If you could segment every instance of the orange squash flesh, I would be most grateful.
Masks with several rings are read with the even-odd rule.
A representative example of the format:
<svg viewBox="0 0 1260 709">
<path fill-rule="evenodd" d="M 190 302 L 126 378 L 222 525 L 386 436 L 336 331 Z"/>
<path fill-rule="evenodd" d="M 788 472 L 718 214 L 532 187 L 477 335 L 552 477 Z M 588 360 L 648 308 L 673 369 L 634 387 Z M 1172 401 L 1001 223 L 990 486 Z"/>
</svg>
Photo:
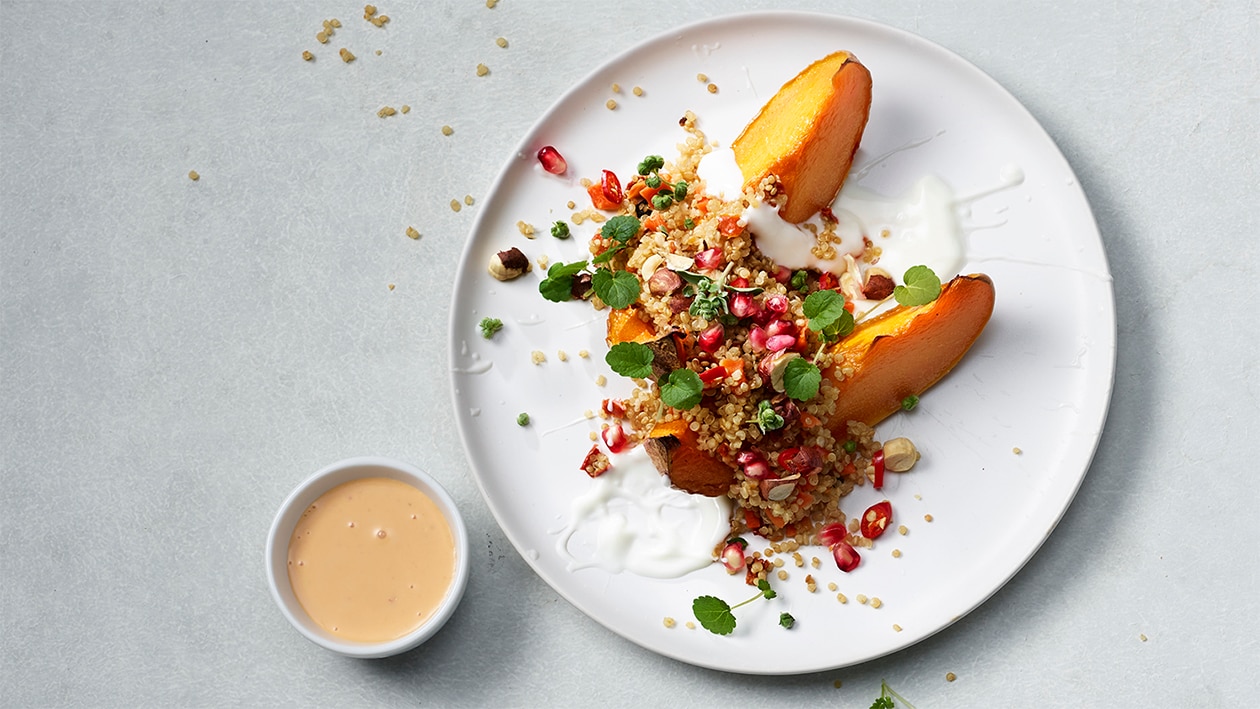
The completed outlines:
<svg viewBox="0 0 1260 709">
<path fill-rule="evenodd" d="M 746 184 L 756 184 L 769 175 L 776 175 L 787 200 L 779 215 L 790 223 L 801 223 L 833 201 L 847 176 L 869 117 L 872 82 L 869 70 L 852 55 L 842 50 L 816 61 L 780 88 L 731 145 Z"/>
<path fill-rule="evenodd" d="M 642 344 L 656 340 L 657 336 L 652 325 L 639 318 L 639 309 L 635 307 L 620 309 L 614 309 L 609 312 L 607 323 L 606 343 L 610 346 L 624 342 L 634 342 Z"/>
<path fill-rule="evenodd" d="M 847 422 L 858 421 L 873 426 L 901 408 L 902 401 L 908 396 L 921 394 L 953 369 L 970 348 L 989 320 L 994 306 L 994 289 L 991 279 L 984 275 L 957 276 L 943 287 L 940 297 L 928 305 L 912 307 L 901 306 L 857 326 L 851 334 L 832 348 L 833 365 L 823 372 L 838 387 L 837 410 L 828 425 L 839 437 L 847 437 Z M 840 375 L 842 369 L 852 370 L 848 376 Z"/>
</svg>

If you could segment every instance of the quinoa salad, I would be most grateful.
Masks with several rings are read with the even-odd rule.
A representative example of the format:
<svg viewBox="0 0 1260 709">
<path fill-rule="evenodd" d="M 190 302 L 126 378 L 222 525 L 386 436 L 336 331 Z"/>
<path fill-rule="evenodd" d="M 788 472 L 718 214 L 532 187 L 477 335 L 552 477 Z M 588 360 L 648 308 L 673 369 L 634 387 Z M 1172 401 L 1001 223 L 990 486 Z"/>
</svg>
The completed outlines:
<svg viewBox="0 0 1260 709">
<path fill-rule="evenodd" d="M 754 534 L 772 542 L 775 552 L 791 552 L 807 544 L 830 547 L 841 570 L 850 571 L 860 559 L 854 547 L 868 547 L 891 523 L 891 508 L 886 501 L 855 517 L 842 511 L 842 500 L 857 486 L 883 484 L 885 450 L 873 428 L 855 420 L 836 424 L 837 382 L 847 374 L 844 362 L 834 362 L 828 346 L 844 337 L 865 314 L 854 305 L 891 300 L 892 279 L 875 266 L 880 250 L 867 239 L 860 259 L 848 258 L 844 274 L 781 267 L 760 253 L 743 215 L 755 203 L 778 205 L 783 199 L 772 175 L 730 200 L 710 194 L 698 173 L 700 160 L 712 147 L 690 110 L 678 122 L 686 134 L 675 158 L 647 155 L 624 183 L 612 170 L 582 181 L 594 209 L 576 214 L 601 223 L 585 261 L 549 264 L 538 291 L 550 301 L 585 300 L 608 316 L 608 365 L 637 384 L 628 397 L 603 401 L 601 439 L 580 464 L 583 471 L 596 478 L 613 466 L 609 456 L 642 445 L 674 486 L 691 493 L 728 497 L 733 505 L 729 539 L 713 551 L 732 573 L 745 571 L 750 584 L 765 578 L 771 566 L 744 559 L 745 535 Z M 835 216 L 825 209 L 811 251 L 820 259 L 836 259 Z M 512 278 L 530 268 L 528 259 L 516 249 L 499 253 L 489 268 L 498 279 Z M 559 174 L 567 168 L 559 151 L 547 145 L 537 155 L 545 170 Z M 898 439 L 900 470 L 907 470 L 918 456 L 909 440 Z M 551 235 L 567 239 L 569 225 L 556 221 Z"/>
</svg>

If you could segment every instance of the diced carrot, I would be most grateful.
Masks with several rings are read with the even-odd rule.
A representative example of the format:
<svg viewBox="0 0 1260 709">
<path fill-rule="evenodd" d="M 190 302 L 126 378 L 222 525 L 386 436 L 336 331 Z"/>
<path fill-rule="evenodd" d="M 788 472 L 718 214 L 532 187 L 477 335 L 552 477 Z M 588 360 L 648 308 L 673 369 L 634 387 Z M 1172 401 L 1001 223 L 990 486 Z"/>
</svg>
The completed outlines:
<svg viewBox="0 0 1260 709">
<path fill-rule="evenodd" d="M 776 515 L 772 512 L 766 511 L 765 514 L 769 521 L 773 524 L 775 528 L 782 529 L 787 523 L 785 519 Z"/>
<path fill-rule="evenodd" d="M 815 416 L 807 412 L 801 412 L 800 419 L 803 427 L 808 429 L 817 427 L 821 425 L 821 421 Z"/>
<path fill-rule="evenodd" d="M 587 189 L 588 194 L 595 208 L 606 211 L 616 211 L 620 206 L 620 204 L 609 199 L 605 195 L 602 185 L 597 182 L 593 182 Z"/>
<path fill-rule="evenodd" d="M 661 217 L 654 215 L 643 220 L 643 228 L 649 232 L 657 230 L 661 226 L 662 222 Z"/>
<path fill-rule="evenodd" d="M 813 504 L 814 498 L 809 493 L 802 490 L 799 490 L 797 494 L 797 498 L 802 507 L 808 507 Z"/>
<path fill-rule="evenodd" d="M 761 527 L 762 521 L 755 511 L 748 509 L 744 509 L 745 525 L 749 530 L 755 531 Z"/>
<path fill-rule="evenodd" d="M 697 200 L 694 204 L 695 208 L 699 211 L 701 215 L 707 215 L 708 211 L 709 202 L 709 198 L 702 198 L 704 199 Z"/>
</svg>

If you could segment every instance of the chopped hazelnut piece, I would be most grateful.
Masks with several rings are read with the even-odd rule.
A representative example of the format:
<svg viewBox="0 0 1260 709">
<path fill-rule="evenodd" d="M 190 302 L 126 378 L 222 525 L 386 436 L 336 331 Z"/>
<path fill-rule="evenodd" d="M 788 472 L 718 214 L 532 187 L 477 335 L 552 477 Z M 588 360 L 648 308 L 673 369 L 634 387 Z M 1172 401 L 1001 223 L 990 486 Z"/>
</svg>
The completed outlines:
<svg viewBox="0 0 1260 709">
<path fill-rule="evenodd" d="M 498 252 L 491 258 L 488 269 L 492 276 L 501 281 L 508 281 L 518 277 L 530 269 L 529 259 L 516 246 L 509 249 Z"/>
</svg>

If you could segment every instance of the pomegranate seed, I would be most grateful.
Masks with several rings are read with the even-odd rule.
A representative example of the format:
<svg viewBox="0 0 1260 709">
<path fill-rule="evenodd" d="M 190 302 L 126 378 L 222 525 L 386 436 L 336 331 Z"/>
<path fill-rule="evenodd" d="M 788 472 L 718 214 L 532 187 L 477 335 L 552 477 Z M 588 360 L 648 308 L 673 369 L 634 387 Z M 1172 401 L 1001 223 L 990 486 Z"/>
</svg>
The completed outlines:
<svg viewBox="0 0 1260 709">
<path fill-rule="evenodd" d="M 788 311 L 789 306 L 789 302 L 787 297 L 782 294 L 773 294 L 766 298 L 765 302 L 765 306 L 767 310 L 777 315 L 780 315 Z"/>
<path fill-rule="evenodd" d="M 734 288 L 748 288 L 748 282 L 746 278 L 740 277 L 737 276 L 729 280 L 728 285 Z"/>
<path fill-rule="evenodd" d="M 777 266 L 774 275 L 774 279 L 781 284 L 788 284 L 791 280 L 793 273 L 791 269 L 783 266 Z"/>
<path fill-rule="evenodd" d="M 731 296 L 730 303 L 730 310 L 731 314 L 738 318 L 746 318 L 755 315 L 759 309 L 758 303 L 751 295 L 744 293 L 736 293 Z"/>
<path fill-rule="evenodd" d="M 720 323 L 716 323 L 699 334 L 698 339 L 698 344 L 701 349 L 708 353 L 714 353 L 724 342 L 724 328 Z"/>
<path fill-rule="evenodd" d="M 620 182 L 616 175 L 612 171 L 606 170 L 602 170 L 601 188 L 605 198 L 611 202 L 619 204 L 623 201 L 623 194 Z"/>
<path fill-rule="evenodd" d="M 759 352 L 766 349 L 768 336 L 765 330 L 758 326 L 753 326 L 749 331 L 748 336 L 748 340 L 754 351 Z"/>
<path fill-rule="evenodd" d="M 618 453 L 625 449 L 629 439 L 620 423 L 601 430 L 601 437 L 611 453 Z"/>
<path fill-rule="evenodd" d="M 834 559 L 839 569 L 843 572 L 849 573 L 859 565 L 861 557 L 854 547 L 845 541 L 841 541 L 831 547 Z"/>
<path fill-rule="evenodd" d="M 890 525 L 892 520 L 892 510 L 891 503 L 886 500 L 869 507 L 861 517 L 860 529 L 863 536 L 869 539 L 875 539 L 882 535 Z"/>
<path fill-rule="evenodd" d="M 833 523 L 825 526 L 818 532 L 818 538 L 821 543 L 829 549 L 838 543 L 845 542 L 848 534 L 847 529 L 843 523 Z"/>
<path fill-rule="evenodd" d="M 786 350 L 794 346 L 798 339 L 793 335 L 776 335 L 768 337 L 766 344 L 767 349 L 772 352 L 778 352 Z"/>
<path fill-rule="evenodd" d="M 839 284 L 838 278 L 833 274 L 829 272 L 825 272 L 819 275 L 818 286 L 820 290 L 831 290 L 837 288 Z"/>
<path fill-rule="evenodd" d="M 607 472 L 611 467 L 608 457 L 599 449 L 597 445 L 593 445 L 582 463 L 581 469 L 588 474 L 591 478 L 595 478 Z"/>
<path fill-rule="evenodd" d="M 603 412 L 616 419 L 621 419 L 625 417 L 626 411 L 624 404 L 620 399 L 603 399 L 601 406 Z"/>
<path fill-rule="evenodd" d="M 757 480 L 771 478 L 773 474 L 769 466 L 762 455 L 756 451 L 745 451 L 737 455 L 736 460 L 742 467 L 746 477 Z"/>
<path fill-rule="evenodd" d="M 721 248 L 712 248 L 697 253 L 694 258 L 695 266 L 703 270 L 715 270 L 721 267 L 723 261 Z"/>
<path fill-rule="evenodd" d="M 783 320 L 776 320 L 769 323 L 766 328 L 766 332 L 768 336 L 785 335 L 795 336 L 798 331 L 794 322 Z"/>
<path fill-rule="evenodd" d="M 744 550 L 744 546 L 738 542 L 731 542 L 724 547 L 721 554 L 721 560 L 729 574 L 735 574 L 744 568 L 746 562 Z"/>
<path fill-rule="evenodd" d="M 545 171 L 552 174 L 561 175 L 565 173 L 567 169 L 567 162 L 557 150 L 549 145 L 540 149 L 537 154 L 537 158 Z"/>
</svg>

